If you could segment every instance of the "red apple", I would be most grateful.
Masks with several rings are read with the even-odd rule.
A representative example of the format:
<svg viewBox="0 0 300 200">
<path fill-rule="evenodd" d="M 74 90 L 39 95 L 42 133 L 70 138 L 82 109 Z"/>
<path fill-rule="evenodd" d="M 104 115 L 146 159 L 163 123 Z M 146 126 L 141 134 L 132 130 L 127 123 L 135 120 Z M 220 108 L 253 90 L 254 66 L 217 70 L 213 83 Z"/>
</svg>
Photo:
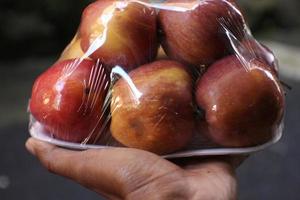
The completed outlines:
<svg viewBox="0 0 300 200">
<path fill-rule="evenodd" d="M 78 142 L 88 141 L 88 139 L 93 139 L 103 124 L 105 117 L 102 113 L 104 113 L 103 108 L 108 86 L 109 80 L 102 66 L 97 64 L 90 60 L 80 60 L 72 59 L 69 60 L 58 62 L 41 75 L 34 83 L 30 105 L 30 111 L 36 120 L 40 122 L 53 137 L 67 141 Z"/>
<path fill-rule="evenodd" d="M 225 27 L 233 33 L 237 39 L 243 38 L 245 33 L 244 28 L 245 25 L 243 17 L 241 13 L 234 3 L 224 0 L 204 0 L 197 2 L 200 4 L 193 9 L 183 12 L 179 11 L 161 10 L 159 13 L 160 28 L 162 29 L 162 45 L 165 51 L 170 58 L 177 60 L 188 65 L 197 66 L 209 65 L 219 58 L 230 53 L 231 48 L 230 47 L 229 40 L 224 28 Z M 191 3 L 191 4 L 196 2 L 193 0 L 167 0 L 166 3 Z"/>
<path fill-rule="evenodd" d="M 157 39 L 156 16 L 155 10 L 135 2 L 108 0 L 99 0 L 89 5 L 85 10 L 84 10 L 80 27 L 80 34 L 82 38 L 81 44 L 82 48 L 87 54 L 91 53 L 90 57 L 94 59 L 99 59 L 102 63 L 111 68 L 117 65 L 123 67 L 123 69 L 130 70 L 140 65 L 151 61 L 156 57 L 158 45 Z"/>
<path fill-rule="evenodd" d="M 194 129 L 192 82 L 191 78 L 184 66 L 174 61 L 161 60 L 141 66 L 129 73 L 130 79 L 122 78 L 114 85 L 112 92 L 111 114 L 112 112 L 111 130 L 113 137 L 125 146 L 147 150 L 159 154 L 164 154 L 173 152 L 181 149 L 187 145 L 193 133 Z"/>
<path fill-rule="evenodd" d="M 243 147 L 256 145 L 264 143 L 270 139 L 278 127 L 283 116 L 284 100 L 283 92 L 276 76 L 268 70 L 269 66 L 265 63 L 258 60 L 253 60 L 247 64 L 246 68 L 236 56 L 229 56 L 213 64 L 198 82 L 196 92 L 196 97 L 198 105 L 204 110 L 209 132 L 209 136 L 214 142 L 223 146 L 234 147 Z"/>
</svg>

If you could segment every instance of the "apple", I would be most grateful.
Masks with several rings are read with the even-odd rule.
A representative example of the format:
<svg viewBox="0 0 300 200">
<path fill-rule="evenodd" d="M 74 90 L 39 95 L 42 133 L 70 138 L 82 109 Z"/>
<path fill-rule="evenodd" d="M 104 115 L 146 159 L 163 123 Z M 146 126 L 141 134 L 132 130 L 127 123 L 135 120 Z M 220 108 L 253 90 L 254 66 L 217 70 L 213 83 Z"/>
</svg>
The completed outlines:
<svg viewBox="0 0 300 200">
<path fill-rule="evenodd" d="M 83 50 L 81 48 L 81 38 L 80 38 L 77 33 L 76 35 L 68 46 L 65 48 L 58 61 L 66 60 L 71 59 L 79 58 L 83 58 L 84 54 Z"/>
<path fill-rule="evenodd" d="M 217 59 L 229 54 L 231 50 L 228 37 L 225 32 L 224 27 L 225 27 L 233 33 L 238 40 L 244 37 L 245 33 L 245 26 L 243 17 L 241 13 L 234 3 L 226 0 L 205 0 L 199 1 L 198 5 L 194 9 L 183 12 L 181 11 L 161 10 L 159 13 L 159 22 L 162 33 L 161 35 L 162 45 L 167 55 L 171 58 L 179 61 L 187 65 L 200 67 L 204 65 L 206 66 L 211 64 Z M 194 3 L 194 0 L 167 0 L 166 3 Z"/>
<path fill-rule="evenodd" d="M 195 126 L 195 122 L 193 112 L 193 92 L 192 80 L 185 67 L 178 62 L 166 60 L 162 60 L 141 66 L 129 73 L 130 79 L 126 78 L 122 78 L 117 81 L 112 90 L 111 114 L 112 116 L 110 129 L 113 136 L 119 142 L 128 147 L 141 149 L 153 152 L 159 154 L 167 154 L 184 148 L 191 139 Z"/>
<path fill-rule="evenodd" d="M 251 60 L 245 67 L 236 56 L 229 56 L 218 61 L 208 68 L 207 72 L 198 81 L 196 89 L 196 98 L 198 106 L 205 111 L 205 117 L 208 128 L 208 134 L 212 141 L 220 145 L 228 147 L 241 147 L 252 146 L 264 143 L 270 139 L 278 127 L 283 117 L 284 99 L 284 95 L 278 79 L 274 74 L 269 71 L 269 67 L 266 63 L 259 60 Z"/>
<path fill-rule="evenodd" d="M 109 68 L 112 68 L 118 65 L 127 70 L 130 70 L 135 68 L 142 64 L 150 62 L 156 57 L 158 46 L 157 36 L 156 17 L 155 10 L 136 2 L 108 0 L 98 0 L 87 7 L 83 12 L 79 31 L 82 38 L 81 42 L 81 46 L 84 52 L 94 59 L 99 59 L 103 64 Z"/>
<path fill-rule="evenodd" d="M 60 61 L 56 63 L 44 73 L 38 77 L 34 84 L 30 104 L 30 111 L 34 118 L 43 125 L 48 132 L 55 138 L 72 142 L 89 142 L 93 140 L 98 132 L 102 127 L 106 117 L 103 113 L 105 113 L 104 107 L 105 99 L 107 94 L 109 79 L 104 70 L 103 66 L 90 60 L 86 60 L 70 59 L 71 60 Z"/>
</svg>

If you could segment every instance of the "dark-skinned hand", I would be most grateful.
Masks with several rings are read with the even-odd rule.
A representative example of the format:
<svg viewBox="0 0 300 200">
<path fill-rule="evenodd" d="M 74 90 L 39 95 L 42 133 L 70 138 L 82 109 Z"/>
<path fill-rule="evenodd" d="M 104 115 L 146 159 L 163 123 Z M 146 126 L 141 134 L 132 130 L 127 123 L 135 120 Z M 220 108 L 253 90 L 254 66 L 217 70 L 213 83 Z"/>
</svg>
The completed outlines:
<svg viewBox="0 0 300 200">
<path fill-rule="evenodd" d="M 190 200 L 232 200 L 236 199 L 236 179 L 234 169 L 238 163 L 229 157 L 202 158 L 197 160 L 184 159 L 171 162 L 156 155 L 145 151 L 127 148 L 110 148 L 94 150 L 78 151 L 66 150 L 32 138 L 26 142 L 27 149 L 40 160 L 41 164 L 51 172 L 70 179 L 110 199 L 146 200 L 150 199 L 159 200 L 175 200 L 179 199 Z"/>
</svg>

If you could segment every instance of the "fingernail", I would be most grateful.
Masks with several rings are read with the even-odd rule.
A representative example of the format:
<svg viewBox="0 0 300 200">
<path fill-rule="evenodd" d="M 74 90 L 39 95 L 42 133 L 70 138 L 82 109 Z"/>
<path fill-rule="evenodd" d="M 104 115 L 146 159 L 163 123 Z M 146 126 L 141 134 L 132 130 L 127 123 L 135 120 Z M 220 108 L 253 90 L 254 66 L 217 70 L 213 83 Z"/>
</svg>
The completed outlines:
<svg viewBox="0 0 300 200">
<path fill-rule="evenodd" d="M 35 150 L 30 139 L 26 142 L 26 144 L 25 145 L 27 150 L 33 155 L 35 156 L 36 155 Z"/>
</svg>

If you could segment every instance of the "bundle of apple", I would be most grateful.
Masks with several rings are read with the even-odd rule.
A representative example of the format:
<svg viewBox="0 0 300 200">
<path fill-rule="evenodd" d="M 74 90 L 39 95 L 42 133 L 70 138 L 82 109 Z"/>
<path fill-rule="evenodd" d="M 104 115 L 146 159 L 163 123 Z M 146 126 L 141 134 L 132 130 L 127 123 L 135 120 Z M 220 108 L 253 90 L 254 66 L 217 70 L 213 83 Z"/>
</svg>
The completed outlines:
<svg viewBox="0 0 300 200">
<path fill-rule="evenodd" d="M 265 143 L 273 137 L 279 127 L 283 117 L 284 105 L 284 96 L 278 77 L 276 60 L 271 51 L 253 38 L 245 23 L 243 16 L 235 2 L 227 0 L 204 0 L 200 1 L 184 0 L 169 0 L 159 4 L 142 1 L 128 1 L 100 0 L 91 4 L 84 10 L 78 33 L 57 62 L 39 77 L 34 84 L 30 106 L 30 112 L 37 121 L 42 124 L 52 137 L 65 141 L 81 143 L 98 143 L 108 133 L 122 146 L 144 149 L 159 154 L 165 154 L 187 149 L 192 140 L 198 136 L 208 138 L 214 144 L 224 147 L 248 147 Z M 159 48 L 165 55 L 157 54 Z"/>
</svg>

